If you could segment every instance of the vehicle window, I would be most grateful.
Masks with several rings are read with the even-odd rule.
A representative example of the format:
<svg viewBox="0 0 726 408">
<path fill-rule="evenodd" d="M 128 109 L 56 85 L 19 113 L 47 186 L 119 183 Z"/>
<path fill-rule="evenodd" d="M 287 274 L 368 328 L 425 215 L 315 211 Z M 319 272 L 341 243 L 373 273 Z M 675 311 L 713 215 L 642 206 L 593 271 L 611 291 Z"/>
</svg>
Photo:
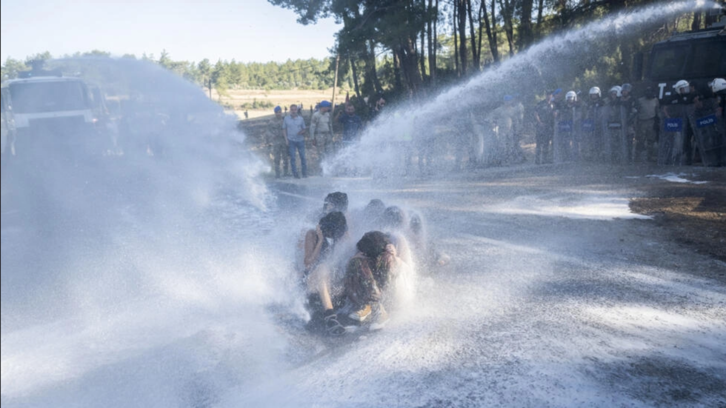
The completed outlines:
<svg viewBox="0 0 726 408">
<path fill-rule="evenodd" d="M 82 83 L 71 81 L 63 82 L 50 82 L 22 83 L 10 84 L 9 88 L 13 101 L 13 109 L 15 113 L 39 113 L 88 109 L 88 101 Z"/>
<path fill-rule="evenodd" d="M 654 50 L 651 59 L 650 78 L 654 80 L 676 79 L 681 77 L 683 68 L 688 56 L 689 46 L 685 45 L 673 46 L 667 48 L 663 47 Z"/>
<path fill-rule="evenodd" d="M 686 72 L 686 77 L 691 78 L 707 77 L 709 78 L 723 76 L 726 72 L 726 52 L 724 52 L 725 47 L 723 42 L 710 42 L 706 43 L 694 44 L 692 54 L 689 58 L 689 63 Z"/>
</svg>

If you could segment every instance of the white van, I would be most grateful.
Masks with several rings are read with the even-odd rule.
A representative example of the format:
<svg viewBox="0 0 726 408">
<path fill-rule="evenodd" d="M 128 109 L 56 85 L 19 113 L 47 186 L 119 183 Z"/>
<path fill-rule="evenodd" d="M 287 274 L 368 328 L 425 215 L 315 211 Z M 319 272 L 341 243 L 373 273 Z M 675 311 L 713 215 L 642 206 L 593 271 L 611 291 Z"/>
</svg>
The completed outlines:
<svg viewBox="0 0 726 408">
<path fill-rule="evenodd" d="M 101 146 L 105 139 L 97 130 L 93 98 L 86 83 L 81 78 L 54 76 L 35 77 L 11 80 L 4 84 L 10 96 L 16 133 L 12 146 L 15 156 L 23 156 L 26 151 L 32 151 L 34 147 L 51 144 L 55 146 L 70 147 L 74 150 L 87 152 Z"/>
</svg>

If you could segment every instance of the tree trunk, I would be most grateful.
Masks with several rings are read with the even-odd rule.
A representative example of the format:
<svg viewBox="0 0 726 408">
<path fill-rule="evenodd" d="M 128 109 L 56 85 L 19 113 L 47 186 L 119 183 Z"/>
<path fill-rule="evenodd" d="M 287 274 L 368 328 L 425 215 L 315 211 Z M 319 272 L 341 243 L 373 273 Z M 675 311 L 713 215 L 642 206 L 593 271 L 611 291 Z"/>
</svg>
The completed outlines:
<svg viewBox="0 0 726 408">
<path fill-rule="evenodd" d="M 420 67 L 422 79 L 426 79 L 425 58 L 425 30 L 422 30 L 420 34 L 420 53 L 419 57 Z"/>
<path fill-rule="evenodd" d="M 466 8 L 468 16 L 469 21 L 470 35 L 470 39 L 472 51 L 473 66 L 474 70 L 480 70 L 480 57 L 477 52 L 476 41 L 475 28 L 473 19 L 472 14 L 472 9 L 471 0 L 466 0 Z"/>
<path fill-rule="evenodd" d="M 432 27 L 433 23 L 431 18 L 427 18 L 427 34 L 428 38 L 427 45 L 428 51 L 429 73 L 429 82 L 431 85 L 435 85 L 436 68 L 434 64 L 434 55 L 435 51 L 433 43 L 432 34 Z M 433 9 L 432 4 L 432 0 L 428 0 L 428 8 L 427 10 L 429 15 L 431 14 Z M 437 18 L 437 16 L 432 18 Z"/>
<path fill-rule="evenodd" d="M 340 56 L 338 53 L 336 56 L 335 74 L 334 79 L 334 84 L 332 98 L 331 97 L 332 101 L 331 103 L 334 110 L 335 107 L 335 102 L 336 96 L 339 66 Z"/>
<path fill-rule="evenodd" d="M 409 38 L 404 39 L 404 43 L 397 47 L 398 51 L 398 56 L 406 87 L 410 92 L 411 95 L 416 94 L 421 84 L 421 78 L 418 66 L 418 60 L 414 46 L 415 42 L 415 39 Z"/>
<path fill-rule="evenodd" d="M 631 42 L 624 38 L 620 40 L 621 46 L 620 44 L 621 58 L 620 71 L 623 83 L 631 82 L 631 78 L 632 70 L 631 71 L 633 48 Z"/>
<path fill-rule="evenodd" d="M 521 19 L 519 33 L 519 49 L 520 51 L 530 46 L 533 40 L 532 29 L 532 25 L 531 20 L 532 16 L 533 0 L 522 0 L 521 7 Z"/>
<path fill-rule="evenodd" d="M 691 30 L 699 30 L 701 27 L 702 12 L 700 11 L 695 11 L 693 14 L 693 21 L 691 26 Z"/>
<path fill-rule="evenodd" d="M 453 9 L 453 27 L 454 49 L 454 59 L 457 76 L 461 75 L 459 64 L 459 52 L 457 30 L 457 15 L 458 7 L 454 6 Z"/>
<path fill-rule="evenodd" d="M 512 10 L 512 4 L 507 0 L 499 0 L 500 2 L 501 14 L 503 18 L 504 28 L 505 34 L 507 38 L 507 42 L 509 49 L 509 55 L 513 56 L 514 52 L 513 51 L 514 46 L 513 41 L 513 33 Z"/>
<path fill-rule="evenodd" d="M 398 49 L 394 49 L 393 52 L 394 77 L 394 85 L 397 89 L 402 90 L 403 86 L 401 75 L 401 61 L 400 61 Z"/>
<path fill-rule="evenodd" d="M 537 34 L 540 38 L 542 34 L 542 25 L 543 16 L 544 0 L 539 0 L 538 3 L 537 27 Z"/>
<path fill-rule="evenodd" d="M 433 77 L 432 84 L 436 84 L 437 57 L 437 47 L 438 43 L 437 28 L 437 23 L 439 14 L 438 11 L 438 4 L 439 0 L 436 0 L 434 10 L 433 33 L 433 60 L 432 69 Z"/>
<path fill-rule="evenodd" d="M 486 7 L 486 0 L 482 0 L 482 12 L 488 40 L 493 60 L 495 63 L 499 61 L 499 57 L 496 38 L 496 32 L 492 31 L 492 26 L 489 19 Z M 493 3 L 496 0 L 492 0 Z"/>
<path fill-rule="evenodd" d="M 379 79 L 377 75 L 376 65 L 375 44 L 373 40 L 369 40 L 368 46 L 366 46 L 366 56 L 367 60 L 366 65 L 371 80 L 372 80 L 374 87 L 376 93 L 382 93 L 382 86 Z M 370 47 L 370 49 L 367 48 Z"/>
<path fill-rule="evenodd" d="M 480 3 L 480 5 L 478 13 L 478 19 L 479 23 L 478 34 L 477 41 L 478 39 L 477 53 L 479 61 L 479 67 L 481 70 L 481 51 L 483 36 L 483 24 L 481 23 L 482 19 L 482 13 L 484 9 L 483 8 L 485 1 L 483 0 Z"/>
<path fill-rule="evenodd" d="M 358 79 L 358 75 L 357 68 L 355 62 L 357 62 L 353 58 L 349 56 L 349 63 L 351 67 L 354 84 L 354 86 L 355 92 L 357 97 L 360 98 L 360 91 Z"/>
<path fill-rule="evenodd" d="M 466 75 L 467 63 L 468 56 L 466 46 L 466 0 L 457 0 L 458 9 L 459 46 L 460 49 L 459 52 L 461 63 L 461 72 L 464 77 Z"/>
<path fill-rule="evenodd" d="M 493 48 L 493 53 L 496 48 L 496 55 L 494 58 L 495 62 L 499 61 L 497 34 L 496 13 L 496 0 L 491 0 L 491 23 L 492 27 L 490 40 Z M 481 0 L 484 1 L 486 0 Z"/>
</svg>

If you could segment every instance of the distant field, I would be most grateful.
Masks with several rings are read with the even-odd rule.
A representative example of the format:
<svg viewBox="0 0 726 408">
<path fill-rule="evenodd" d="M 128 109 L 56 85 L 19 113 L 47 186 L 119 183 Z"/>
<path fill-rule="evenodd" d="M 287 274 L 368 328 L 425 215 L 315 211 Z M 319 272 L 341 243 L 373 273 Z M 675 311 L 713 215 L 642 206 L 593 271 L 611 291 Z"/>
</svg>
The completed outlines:
<svg viewBox="0 0 726 408">
<path fill-rule="evenodd" d="M 323 100 L 331 100 L 332 96 L 332 88 L 323 91 L 315 90 L 275 90 L 271 91 L 259 90 L 232 90 L 228 91 L 228 96 L 222 96 L 221 101 L 224 105 L 232 105 L 234 112 L 243 120 L 245 109 L 241 107 L 246 103 L 250 105 L 256 100 L 260 103 L 265 102 L 269 102 L 273 107 L 278 105 L 282 107 L 289 106 L 292 104 L 303 104 L 304 108 L 308 110 L 317 103 Z M 247 109 L 249 118 L 255 118 L 272 114 L 272 107 L 253 110 L 252 108 Z M 339 89 L 337 97 L 337 101 L 343 101 L 345 97 L 345 91 L 341 93 Z M 213 90 L 212 97 L 215 101 L 219 101 L 219 95 Z"/>
</svg>

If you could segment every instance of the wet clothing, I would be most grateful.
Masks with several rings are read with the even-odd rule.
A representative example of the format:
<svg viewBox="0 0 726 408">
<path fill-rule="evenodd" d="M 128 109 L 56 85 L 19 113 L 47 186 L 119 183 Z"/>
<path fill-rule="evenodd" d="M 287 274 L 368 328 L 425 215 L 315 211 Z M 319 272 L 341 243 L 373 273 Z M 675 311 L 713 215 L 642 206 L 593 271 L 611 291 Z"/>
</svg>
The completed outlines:
<svg viewBox="0 0 726 408">
<path fill-rule="evenodd" d="M 280 165 L 282 162 L 282 171 L 286 176 L 289 172 L 289 156 L 287 143 L 282 128 L 284 117 L 277 118 L 276 116 L 267 122 L 265 130 L 267 143 L 270 147 L 270 154 L 272 154 L 275 173 L 278 178 L 281 174 Z"/>
<path fill-rule="evenodd" d="M 282 129 L 285 129 L 288 140 L 296 142 L 304 141 L 304 134 L 297 134 L 302 130 L 306 129 L 305 123 L 303 118 L 299 115 L 293 118 L 290 114 L 284 117 L 282 125 Z"/>
<path fill-rule="evenodd" d="M 297 169 L 295 152 L 297 151 L 300 157 L 302 174 L 303 177 L 307 177 L 307 167 L 305 151 L 305 141 L 294 141 L 290 140 L 289 143 L 288 151 L 290 159 L 290 164 L 293 175 L 297 178 L 299 175 Z"/>
<path fill-rule="evenodd" d="M 591 161 L 600 159 L 602 154 L 603 136 L 603 110 L 604 102 L 602 98 L 595 99 L 588 99 L 583 108 L 581 129 L 582 133 L 582 143 L 581 150 L 583 157 L 587 160 Z"/>
<path fill-rule="evenodd" d="M 658 120 L 657 115 L 659 102 L 657 98 L 650 98 L 642 97 L 637 100 L 637 117 L 635 127 L 635 144 L 634 161 L 645 161 L 652 162 L 656 160 L 657 156 L 657 130 Z"/>
<path fill-rule="evenodd" d="M 351 115 L 344 113 L 338 118 L 338 122 L 343 126 L 343 134 L 342 138 L 343 142 L 351 142 L 356 140 L 363 125 L 361 118 L 356 114 Z"/>
<path fill-rule="evenodd" d="M 545 163 L 550 161 L 550 143 L 552 142 L 554 129 L 554 111 L 552 103 L 547 98 L 537 104 L 535 108 L 535 114 L 539 119 L 536 124 L 536 163 L 539 164 Z"/>
<path fill-rule="evenodd" d="M 346 268 L 345 281 L 345 294 L 349 301 L 357 308 L 361 308 L 368 304 L 380 302 L 382 299 L 382 292 L 387 286 L 391 279 L 390 255 L 385 253 L 374 259 L 368 258 L 363 253 L 358 253 L 349 261 Z"/>
</svg>

